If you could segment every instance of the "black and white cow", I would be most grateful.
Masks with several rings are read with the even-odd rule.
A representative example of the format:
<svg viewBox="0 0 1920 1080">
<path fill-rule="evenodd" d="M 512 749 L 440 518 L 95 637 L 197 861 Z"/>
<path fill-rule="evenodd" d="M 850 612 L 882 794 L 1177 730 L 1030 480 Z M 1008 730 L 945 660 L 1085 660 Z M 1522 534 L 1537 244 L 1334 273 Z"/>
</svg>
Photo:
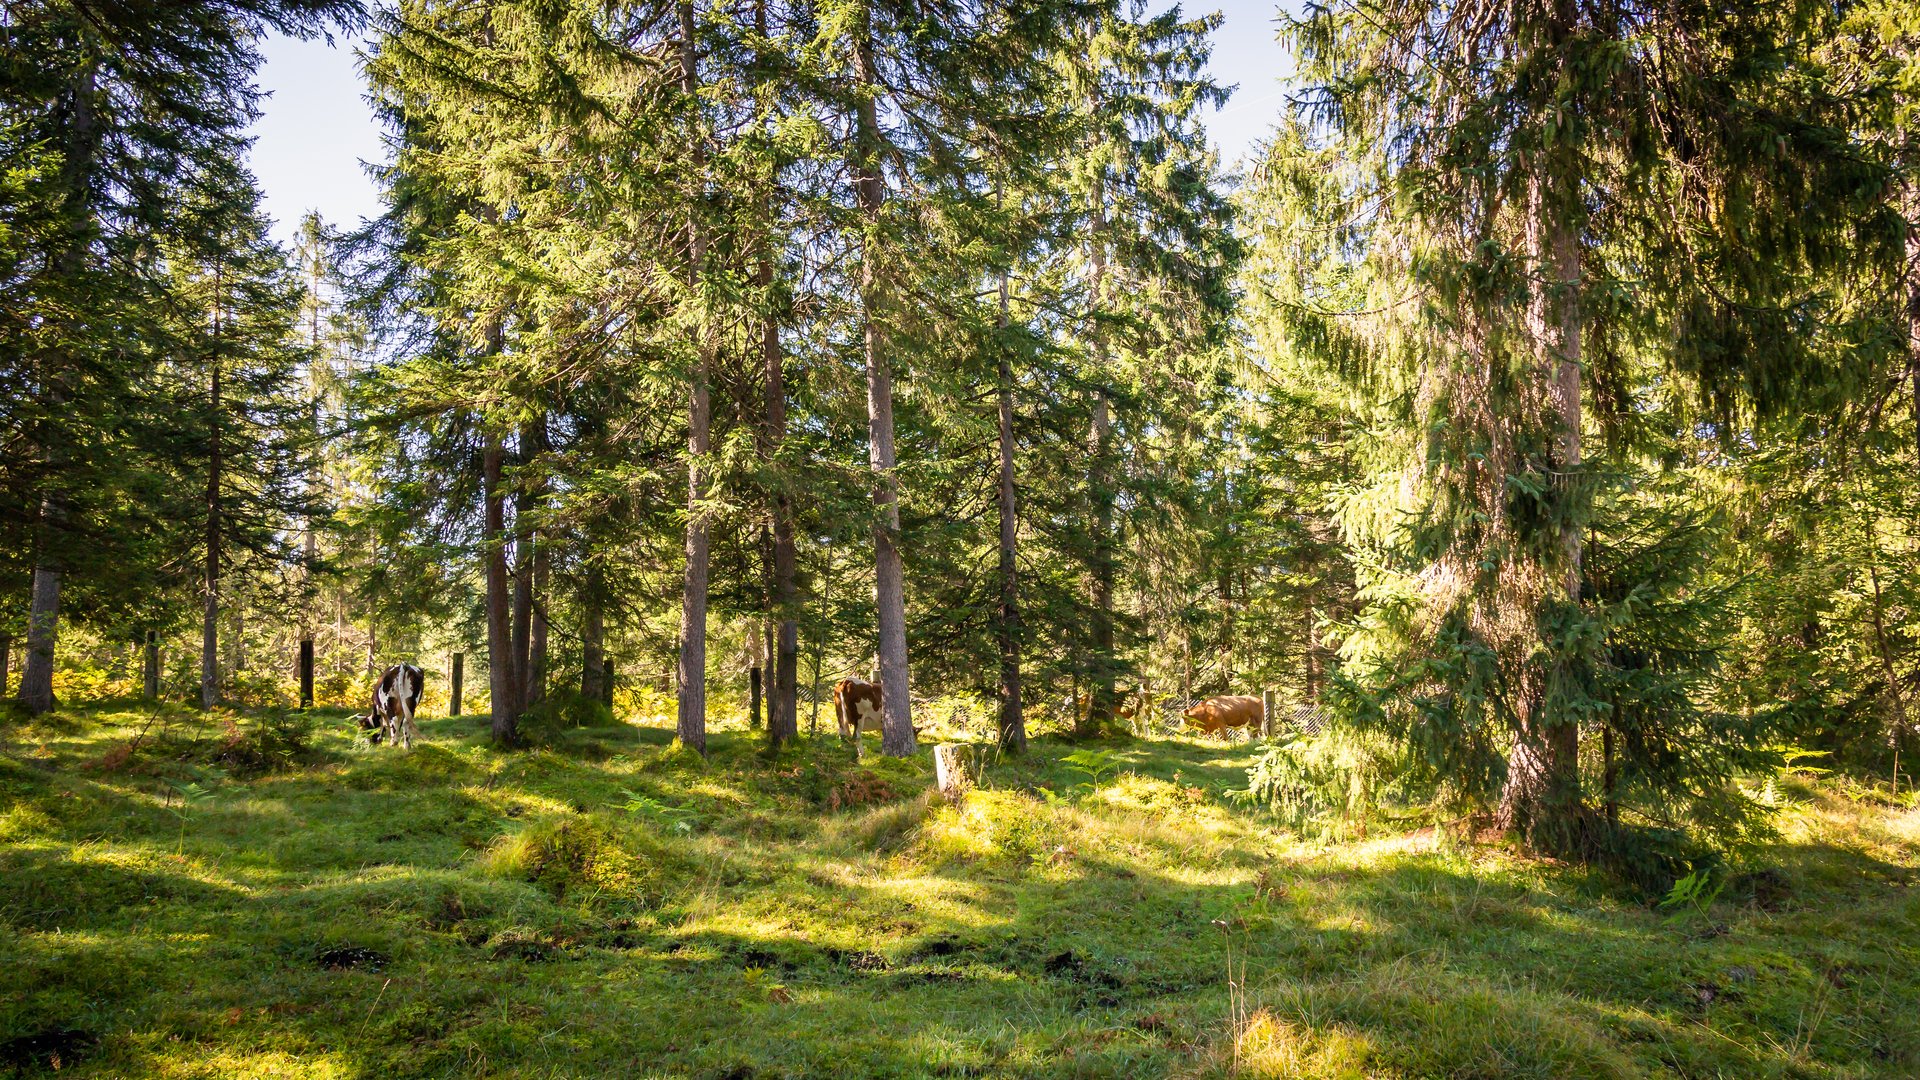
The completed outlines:
<svg viewBox="0 0 1920 1080">
<path fill-rule="evenodd" d="M 424 682 L 423 672 L 416 666 L 405 662 L 386 669 L 372 693 L 372 712 L 360 719 L 361 727 L 371 732 L 370 741 L 377 744 L 385 737 L 390 745 L 401 744 L 410 749 L 419 732 L 413 718 L 421 696 Z"/>
</svg>

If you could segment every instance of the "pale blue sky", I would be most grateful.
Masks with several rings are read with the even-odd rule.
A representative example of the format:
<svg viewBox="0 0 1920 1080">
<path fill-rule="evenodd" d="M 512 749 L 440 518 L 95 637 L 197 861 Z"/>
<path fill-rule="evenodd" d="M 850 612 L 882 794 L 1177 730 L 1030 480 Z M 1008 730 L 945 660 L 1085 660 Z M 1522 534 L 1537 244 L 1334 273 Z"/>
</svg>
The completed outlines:
<svg viewBox="0 0 1920 1080">
<path fill-rule="evenodd" d="M 344 40 L 338 45 L 278 38 L 265 43 L 261 85 L 269 94 L 256 127 L 251 163 L 265 193 L 267 213 L 275 219 L 275 236 L 288 240 L 306 209 L 318 209 L 331 224 L 350 225 L 380 210 L 375 187 L 360 162 L 381 160 L 385 153 L 366 101 L 353 43 Z M 1278 80 L 1286 68 L 1284 54 L 1274 39 L 1275 0 L 1219 0 L 1215 3 L 1187 3 L 1189 12 L 1223 10 L 1224 22 L 1214 39 L 1213 68 L 1218 82 L 1239 87 L 1227 106 L 1209 118 L 1210 133 L 1227 162 L 1232 163 L 1264 135 L 1283 104 Z"/>
</svg>

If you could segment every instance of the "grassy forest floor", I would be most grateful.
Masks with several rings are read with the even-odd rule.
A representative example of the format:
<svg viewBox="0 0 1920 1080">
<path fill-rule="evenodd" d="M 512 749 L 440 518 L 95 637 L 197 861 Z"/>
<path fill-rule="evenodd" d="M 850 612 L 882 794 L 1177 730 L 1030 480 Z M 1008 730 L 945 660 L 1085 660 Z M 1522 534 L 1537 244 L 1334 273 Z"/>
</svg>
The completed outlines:
<svg viewBox="0 0 1920 1080">
<path fill-rule="evenodd" d="M 1847 797 L 1838 785 L 1791 787 L 1778 843 L 1738 856 L 1731 885 L 1710 909 L 1678 919 L 1591 873 L 1421 831 L 1322 846 L 1292 837 L 1223 796 L 1244 783 L 1250 748 L 1181 740 L 1123 741 L 1097 782 L 1064 761 L 1073 746 L 1040 739 L 1027 761 L 995 763 L 960 813 L 929 797 L 929 760 L 851 762 L 838 740 L 822 737 L 769 762 L 750 731 L 719 730 L 709 762 L 672 747 L 667 729 L 622 725 L 564 731 L 528 753 L 493 753 L 478 719 L 429 720 L 414 752 L 356 745 L 350 718 L 323 712 L 311 738 L 273 712 L 213 717 L 107 702 L 0 727 L 0 1071 L 87 1076 L 1066 1076 L 1851 1077 L 1920 1075 L 1920 812 Z"/>
</svg>

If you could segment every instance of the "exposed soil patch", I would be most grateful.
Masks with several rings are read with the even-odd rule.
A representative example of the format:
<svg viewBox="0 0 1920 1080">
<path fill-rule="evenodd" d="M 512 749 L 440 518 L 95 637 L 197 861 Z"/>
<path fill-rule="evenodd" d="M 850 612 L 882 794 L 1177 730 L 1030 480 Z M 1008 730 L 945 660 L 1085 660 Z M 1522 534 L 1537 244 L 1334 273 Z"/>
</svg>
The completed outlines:
<svg viewBox="0 0 1920 1080">
<path fill-rule="evenodd" d="M 377 973 L 391 960 L 387 954 L 371 948 L 359 946 L 333 946 L 320 949 L 314 956 L 315 964 L 324 970 L 357 970 Z"/>
<path fill-rule="evenodd" d="M 97 1047 L 99 1040 L 93 1033 L 74 1028 L 56 1028 L 17 1037 L 0 1044 L 0 1067 L 19 1070 L 32 1069 L 48 1069 L 56 1071 L 74 1066 Z"/>
</svg>

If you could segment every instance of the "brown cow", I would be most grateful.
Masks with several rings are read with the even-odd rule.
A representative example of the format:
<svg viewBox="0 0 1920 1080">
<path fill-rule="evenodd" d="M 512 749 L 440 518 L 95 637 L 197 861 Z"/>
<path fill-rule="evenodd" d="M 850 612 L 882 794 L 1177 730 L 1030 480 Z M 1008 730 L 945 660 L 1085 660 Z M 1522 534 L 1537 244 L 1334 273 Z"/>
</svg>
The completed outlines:
<svg viewBox="0 0 1920 1080">
<path fill-rule="evenodd" d="M 879 685 L 850 677 L 836 684 L 833 690 L 835 715 L 842 739 L 854 739 L 857 732 L 883 730 L 882 689 Z"/>
<path fill-rule="evenodd" d="M 1222 733 L 1227 729 L 1244 727 L 1251 735 L 1259 730 L 1263 716 L 1263 703 L 1260 697 L 1240 695 L 1224 695 L 1206 699 L 1186 709 L 1183 714 L 1187 723 L 1207 733 Z"/>
</svg>

